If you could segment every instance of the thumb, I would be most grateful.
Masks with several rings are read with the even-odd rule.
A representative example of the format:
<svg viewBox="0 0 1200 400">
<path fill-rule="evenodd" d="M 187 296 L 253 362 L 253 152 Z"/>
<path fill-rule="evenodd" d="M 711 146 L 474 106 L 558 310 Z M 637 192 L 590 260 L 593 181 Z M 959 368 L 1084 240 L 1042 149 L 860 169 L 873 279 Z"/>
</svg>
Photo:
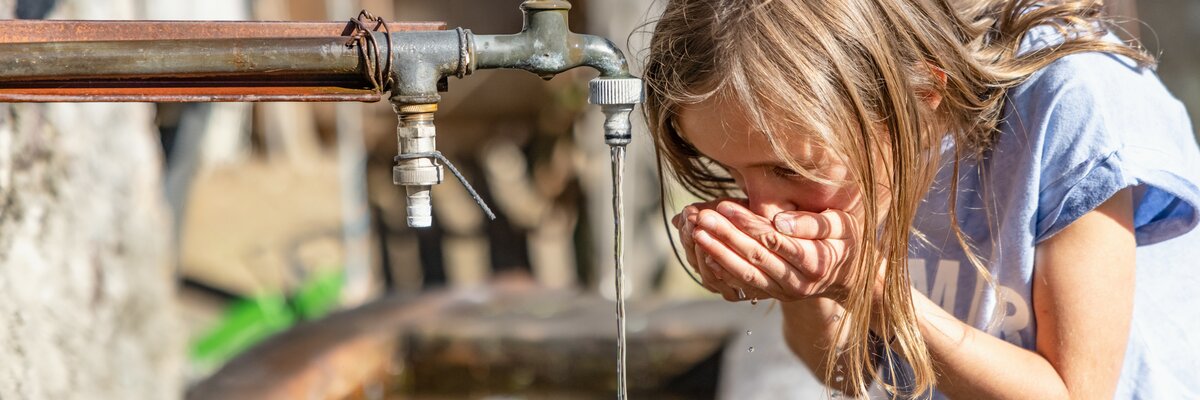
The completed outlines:
<svg viewBox="0 0 1200 400">
<path fill-rule="evenodd" d="M 836 239 L 848 239 L 852 225 L 850 217 L 845 211 L 829 209 L 821 213 L 798 211 L 779 212 L 773 219 L 773 224 L 776 230 L 790 237 L 813 240 Z"/>
</svg>

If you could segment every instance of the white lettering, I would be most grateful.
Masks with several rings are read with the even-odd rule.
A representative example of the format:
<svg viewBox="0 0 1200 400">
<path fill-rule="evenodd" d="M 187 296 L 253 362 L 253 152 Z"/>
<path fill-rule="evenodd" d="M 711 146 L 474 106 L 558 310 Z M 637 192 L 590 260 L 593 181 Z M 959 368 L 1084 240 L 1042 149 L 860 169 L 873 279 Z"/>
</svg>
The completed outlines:
<svg viewBox="0 0 1200 400">
<path fill-rule="evenodd" d="M 970 325 L 977 326 L 985 320 L 989 321 L 985 329 L 989 334 L 1000 337 L 1019 346 L 1023 346 L 1022 331 L 1027 330 L 1032 321 L 1032 313 L 1028 300 L 1017 291 L 1008 287 L 1000 286 L 997 292 L 996 307 L 985 307 L 993 311 L 982 312 L 984 293 L 992 288 L 978 271 L 976 271 L 974 289 L 965 321 Z M 927 295 L 933 302 L 952 314 L 956 315 L 958 280 L 962 264 L 956 260 L 939 260 L 933 279 L 929 279 L 926 259 L 910 258 L 908 262 L 911 283 L 915 289 Z"/>
<path fill-rule="evenodd" d="M 954 314 L 956 301 L 958 279 L 960 266 L 959 262 L 955 260 L 940 260 L 938 264 L 937 272 L 929 295 L 930 299 L 940 306 L 949 313 Z"/>
<path fill-rule="evenodd" d="M 1017 292 L 1009 287 L 1000 286 L 1001 308 L 1005 314 L 999 327 L 1002 338 L 1020 347 L 1024 347 L 1020 332 L 1028 327 L 1030 323 L 1030 310 L 1028 304 L 1022 296 Z"/>
<path fill-rule="evenodd" d="M 979 317 L 978 312 L 982 295 L 985 289 L 986 281 L 978 271 L 976 273 L 975 286 L 970 307 L 968 314 L 967 323 L 972 326 L 976 326 L 979 321 Z"/>
<path fill-rule="evenodd" d="M 928 295 L 928 286 L 926 268 L 926 261 L 923 259 L 908 259 L 908 265 L 910 276 L 910 281 L 916 290 L 924 294 Z"/>
</svg>

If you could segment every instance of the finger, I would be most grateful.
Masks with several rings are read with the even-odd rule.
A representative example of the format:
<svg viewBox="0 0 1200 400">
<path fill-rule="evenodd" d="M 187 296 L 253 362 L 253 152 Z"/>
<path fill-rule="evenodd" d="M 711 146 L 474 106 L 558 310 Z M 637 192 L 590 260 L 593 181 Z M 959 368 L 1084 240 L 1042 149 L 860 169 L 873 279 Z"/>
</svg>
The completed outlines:
<svg viewBox="0 0 1200 400">
<path fill-rule="evenodd" d="M 805 250 L 799 245 L 805 240 L 792 238 L 779 233 L 763 218 L 738 205 L 730 203 L 724 203 L 717 207 L 722 218 L 711 218 L 701 217 L 701 228 L 706 229 L 750 263 L 768 275 L 781 287 L 798 290 L 808 285 L 812 280 L 819 279 L 822 275 L 815 273 L 817 269 Z M 714 225 L 709 227 L 705 221 Z"/>
<path fill-rule="evenodd" d="M 726 281 L 715 281 L 711 283 L 711 285 L 716 293 L 721 294 L 724 299 L 728 301 L 735 302 L 740 300 L 739 289 L 730 284 Z M 709 255 L 705 255 L 701 257 L 706 266 L 704 269 L 709 270 L 713 270 L 721 268 L 713 258 Z"/>
<path fill-rule="evenodd" d="M 786 270 L 764 270 L 769 273 L 784 287 L 793 287 L 798 288 L 804 285 L 806 281 L 816 281 L 823 277 L 826 270 L 821 262 L 828 259 L 815 256 L 814 249 L 818 247 L 811 240 L 795 238 L 784 234 L 776 230 L 771 221 L 752 212 L 745 208 L 730 204 L 721 204 L 716 210 L 738 229 L 768 251 L 785 261 L 790 268 Z M 800 279 L 790 270 L 798 270 L 804 279 Z"/>
<path fill-rule="evenodd" d="M 696 230 L 694 236 L 698 245 L 727 273 L 726 282 L 740 287 L 757 289 L 761 290 L 781 299 L 790 297 L 773 278 L 749 262 L 736 252 L 728 247 L 705 229 L 701 228 Z"/>
<path fill-rule="evenodd" d="M 698 218 L 694 213 L 685 217 L 684 225 L 688 228 L 688 238 L 690 242 L 690 247 L 700 263 L 694 264 L 699 267 L 698 272 L 715 280 L 723 280 L 724 276 L 719 269 L 715 269 L 708 267 L 701 255 L 706 254 L 703 248 L 698 245 L 694 239 L 698 222 Z"/>
<path fill-rule="evenodd" d="M 697 270 L 706 281 L 713 283 L 713 288 L 719 291 L 723 291 L 727 292 L 728 286 L 720 283 L 726 279 L 726 274 L 724 270 L 706 261 L 708 253 L 699 245 L 694 242 L 694 232 L 697 228 L 693 222 L 686 222 L 685 224 L 689 230 L 689 239 L 691 242 L 691 249 L 697 262 Z M 690 221 L 696 220 L 691 217 Z"/>
<path fill-rule="evenodd" d="M 689 264 L 694 266 L 696 261 L 692 252 L 692 248 L 695 246 L 692 238 L 692 227 L 684 220 L 678 228 L 678 235 L 680 242 L 680 244 L 683 249 Z"/>
<path fill-rule="evenodd" d="M 856 224 L 854 218 L 849 214 L 841 210 L 830 209 L 820 213 L 797 211 L 782 212 L 775 215 L 773 219 L 775 230 L 795 238 L 815 240 L 832 239 L 848 239 L 853 237 Z"/>
<path fill-rule="evenodd" d="M 702 212 L 697 224 L 699 228 L 704 230 L 755 267 L 773 276 L 780 276 L 787 268 L 786 262 L 736 226 L 724 216 L 716 212 L 707 210 Z"/>
<path fill-rule="evenodd" d="M 700 259 L 700 255 L 704 255 L 702 265 L 704 266 L 703 270 L 710 275 L 712 279 L 719 282 L 726 280 L 727 275 L 724 270 L 717 264 L 711 261 L 711 256 L 698 244 L 694 244 L 694 250 Z"/>
<path fill-rule="evenodd" d="M 705 267 L 701 264 L 692 236 L 693 227 L 685 221 L 681 226 L 679 233 L 680 240 L 688 266 L 687 267 L 691 269 L 700 276 L 701 285 L 711 292 L 720 293 L 711 284 L 715 279 L 704 272 Z"/>
<path fill-rule="evenodd" d="M 767 287 L 763 288 L 761 284 L 757 285 L 749 283 L 731 277 L 720 282 L 733 290 L 727 292 L 722 291 L 724 297 L 729 301 L 740 301 L 770 298 L 776 298 L 787 301 L 791 301 L 797 299 L 784 288 L 780 287 L 768 278 L 763 278 L 759 282 L 767 282 Z M 707 261 L 714 270 L 722 271 L 726 274 L 730 274 L 736 270 L 756 271 L 754 267 L 746 262 L 730 250 L 727 250 L 721 254 L 735 254 L 729 257 L 709 257 Z M 724 259 L 724 265 L 718 258 Z"/>
<path fill-rule="evenodd" d="M 839 270 L 848 260 L 853 242 L 848 240 L 820 240 L 814 241 L 800 240 L 802 247 L 806 248 L 806 263 L 813 266 L 813 272 L 820 277 L 812 277 L 813 281 L 824 283 L 831 279 L 835 279 Z"/>
<path fill-rule="evenodd" d="M 754 303 L 761 299 L 773 298 L 771 294 L 755 288 L 739 285 L 735 283 L 732 283 L 728 285 L 735 291 L 736 301 L 750 301 Z M 710 260 L 710 262 L 716 263 L 715 260 Z"/>
</svg>

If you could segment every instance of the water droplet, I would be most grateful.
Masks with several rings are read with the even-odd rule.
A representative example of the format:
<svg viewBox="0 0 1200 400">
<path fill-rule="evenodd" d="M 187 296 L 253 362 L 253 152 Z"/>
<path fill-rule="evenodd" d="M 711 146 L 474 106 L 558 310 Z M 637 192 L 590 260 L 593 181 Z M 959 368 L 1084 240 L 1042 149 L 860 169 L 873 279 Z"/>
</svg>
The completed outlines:
<svg viewBox="0 0 1200 400">
<path fill-rule="evenodd" d="M 835 382 L 840 383 L 844 381 L 845 380 L 844 376 L 838 375 L 839 376 L 835 376 L 834 380 Z"/>
<path fill-rule="evenodd" d="M 831 317 L 831 319 L 834 321 L 839 321 L 841 318 L 841 316 L 837 314 L 836 314 Z"/>
<path fill-rule="evenodd" d="M 746 333 L 747 336 L 752 335 L 752 331 L 751 330 L 747 330 Z"/>
<path fill-rule="evenodd" d="M 744 291 L 740 288 L 738 288 L 737 291 L 737 295 L 739 300 L 742 300 L 746 298 Z"/>
<path fill-rule="evenodd" d="M 751 353 L 755 351 L 755 348 L 752 346 L 750 346 L 747 351 Z"/>
<path fill-rule="evenodd" d="M 756 305 L 758 302 L 758 297 L 757 299 L 756 297 L 751 299 L 751 303 L 752 305 Z"/>
</svg>

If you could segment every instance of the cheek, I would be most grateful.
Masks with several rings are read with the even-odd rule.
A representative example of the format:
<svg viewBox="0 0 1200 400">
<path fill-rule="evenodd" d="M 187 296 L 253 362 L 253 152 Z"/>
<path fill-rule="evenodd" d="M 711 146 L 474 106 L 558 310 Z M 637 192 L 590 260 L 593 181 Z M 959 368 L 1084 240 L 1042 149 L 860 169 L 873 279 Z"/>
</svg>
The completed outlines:
<svg viewBox="0 0 1200 400">
<path fill-rule="evenodd" d="M 768 184 L 759 185 L 748 193 L 752 204 L 756 204 L 763 207 L 761 212 L 768 212 L 764 216 L 774 212 L 785 211 L 803 211 L 819 213 L 831 209 L 850 211 L 857 207 L 859 203 L 856 188 L 824 185 L 818 183 L 777 180 Z"/>
<path fill-rule="evenodd" d="M 813 183 L 799 185 L 795 198 L 794 203 L 804 211 L 820 212 L 830 209 L 848 210 L 855 205 L 857 197 L 857 190 L 851 186 L 847 186 L 841 187 L 837 186 L 823 185 Z"/>
</svg>

